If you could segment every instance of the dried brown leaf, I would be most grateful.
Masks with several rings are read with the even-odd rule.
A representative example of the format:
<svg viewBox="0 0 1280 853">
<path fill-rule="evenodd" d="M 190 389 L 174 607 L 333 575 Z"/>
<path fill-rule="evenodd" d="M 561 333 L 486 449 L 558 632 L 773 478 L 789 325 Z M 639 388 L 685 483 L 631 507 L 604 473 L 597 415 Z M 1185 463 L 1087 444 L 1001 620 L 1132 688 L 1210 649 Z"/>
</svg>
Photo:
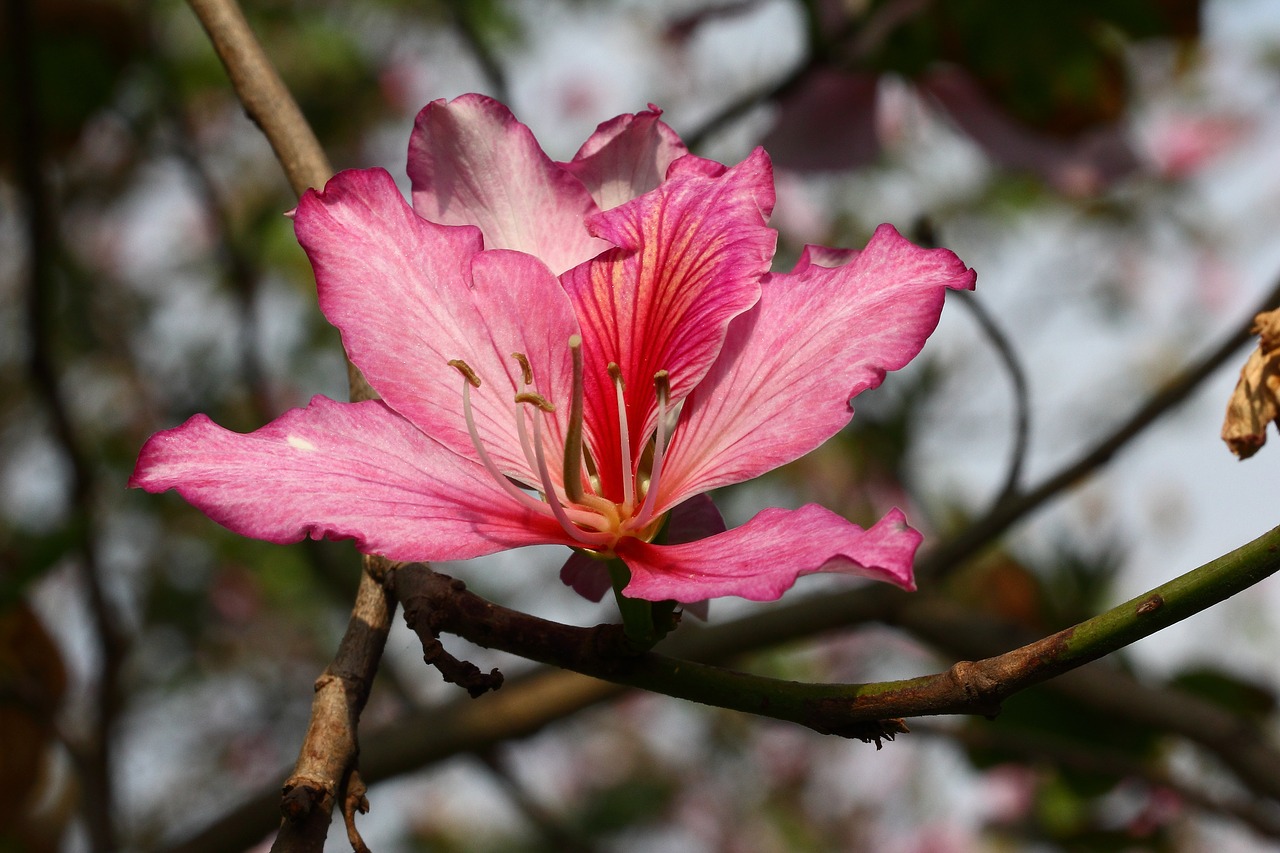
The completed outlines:
<svg viewBox="0 0 1280 853">
<path fill-rule="evenodd" d="M 1250 457 L 1262 447 L 1266 440 L 1267 424 L 1274 421 L 1280 428 L 1280 309 L 1256 315 L 1253 332 L 1261 337 L 1259 345 L 1251 354 L 1241 371 L 1240 379 L 1229 401 L 1221 436 L 1232 452 L 1242 459 Z"/>
</svg>

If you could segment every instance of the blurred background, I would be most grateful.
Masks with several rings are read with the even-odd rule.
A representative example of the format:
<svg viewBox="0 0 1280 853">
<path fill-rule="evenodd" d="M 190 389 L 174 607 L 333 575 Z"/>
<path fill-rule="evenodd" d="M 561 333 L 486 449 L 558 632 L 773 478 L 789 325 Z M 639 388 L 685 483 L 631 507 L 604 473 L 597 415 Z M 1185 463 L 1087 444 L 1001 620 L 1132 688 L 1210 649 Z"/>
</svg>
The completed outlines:
<svg viewBox="0 0 1280 853">
<path fill-rule="evenodd" d="M 401 180 L 412 117 L 429 100 L 480 90 L 506 101 L 554 159 L 569 159 L 598 122 L 654 103 L 698 153 L 732 163 L 764 144 L 777 167 L 779 267 L 787 270 L 805 243 L 861 247 L 880 221 L 954 250 L 980 273 L 974 300 L 952 300 L 922 357 L 857 402 L 853 426 L 814 454 L 764 479 L 715 495 L 732 526 L 764 507 L 818 501 L 863 523 L 900 504 L 933 546 L 982 515 L 1012 479 L 1031 487 L 1078 458 L 1181 370 L 1246 322 L 1280 275 L 1280 4 L 1272 0 L 1113 0 L 1020 4 L 981 0 L 452 0 L 252 0 L 244 9 L 337 168 L 383 165 Z M 284 214 L 295 202 L 265 140 L 243 114 L 194 14 L 177 0 L 6 0 L 0 67 L 4 132 L 0 137 L 0 851 L 238 849 L 273 832 L 272 796 L 297 754 L 317 677 L 345 627 L 360 565 L 348 542 L 277 547 L 232 536 L 177 499 L 124 489 L 145 437 L 199 412 L 245 432 L 320 392 L 344 400 L 347 382 L 338 337 L 317 312 L 310 269 Z M 373 810 L 359 824 L 375 851 L 715 851 L 1280 850 L 1280 801 L 1232 771 L 1212 749 L 1149 719 L 1039 688 L 1012 699 L 998 720 L 928 720 L 883 749 L 663 698 L 633 694 L 476 753 L 365 767 Z M 1111 461 L 927 589 L 986 626 L 1042 637 L 1243 544 L 1277 524 L 1277 449 L 1239 464 L 1216 436 L 1244 349 Z M 1116 655 L 1134 686 L 1210 707 L 1248 736 L 1275 739 L 1280 666 L 1280 588 L 1271 581 Z M 937 672 L 964 655 L 962 637 L 871 624 L 757 652 L 734 665 L 793 679 L 863 681 Z M 423 665 L 418 641 L 398 621 L 363 722 L 362 737 L 408 757 L 433 708 L 461 693 Z M 586 626 L 615 616 L 554 582 L 565 553 L 546 547 L 443 568 L 487 597 L 543 616 Z M 454 652 L 514 677 L 532 665 L 449 640 Z M 804 578 L 786 601 L 850 588 L 849 580 Z M 712 626 L 769 607 L 717 600 Z M 1016 452 L 1020 412 L 1030 421 L 1026 452 Z M 351 849 L 336 826 L 327 850 Z"/>
</svg>

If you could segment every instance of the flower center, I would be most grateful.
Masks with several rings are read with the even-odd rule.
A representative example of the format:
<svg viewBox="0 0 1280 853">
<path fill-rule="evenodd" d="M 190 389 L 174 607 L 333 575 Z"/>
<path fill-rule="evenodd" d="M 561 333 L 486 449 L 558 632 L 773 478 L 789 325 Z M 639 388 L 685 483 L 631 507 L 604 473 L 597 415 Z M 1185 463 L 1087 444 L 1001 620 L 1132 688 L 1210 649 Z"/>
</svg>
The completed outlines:
<svg viewBox="0 0 1280 853">
<path fill-rule="evenodd" d="M 606 366 L 616 392 L 619 423 L 619 460 L 623 477 L 623 500 L 619 504 L 603 496 L 593 459 L 583 446 L 584 374 L 581 336 L 574 334 L 568 341 L 572 359 L 572 380 L 569 418 L 565 435 L 561 484 L 554 482 L 546 454 L 542 425 L 547 415 L 556 412 L 556 406 L 536 390 L 531 363 L 523 353 L 511 353 L 520 367 L 523 389 L 514 395 L 514 418 L 521 451 L 537 481 L 538 496 L 529 493 L 499 469 L 482 443 L 475 421 L 471 399 L 472 389 L 481 387 L 481 379 L 467 363 L 457 358 L 447 362 L 463 376 L 462 392 L 464 416 L 471 441 L 479 459 L 492 478 L 517 502 L 537 513 L 554 519 L 571 539 L 584 548 L 610 555 L 618 540 L 629 535 L 649 542 L 661 526 L 662 516 L 654 516 L 666 441 L 670 385 L 668 372 L 662 369 L 653 376 L 658 403 L 657 423 L 651 438 L 645 442 L 639 465 L 633 464 L 623 381 L 619 365 L 611 363 Z"/>
</svg>

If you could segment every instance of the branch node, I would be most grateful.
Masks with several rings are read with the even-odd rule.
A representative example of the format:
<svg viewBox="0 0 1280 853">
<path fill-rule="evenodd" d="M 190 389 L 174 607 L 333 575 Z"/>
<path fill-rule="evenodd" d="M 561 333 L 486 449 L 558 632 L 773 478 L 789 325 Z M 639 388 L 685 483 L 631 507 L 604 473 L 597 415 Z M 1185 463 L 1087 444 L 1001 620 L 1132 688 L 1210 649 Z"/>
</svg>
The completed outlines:
<svg viewBox="0 0 1280 853">
<path fill-rule="evenodd" d="M 989 718 L 997 716 L 1000 710 L 999 700 L 993 701 L 993 697 L 998 697 L 1001 686 L 1000 681 L 992 676 L 980 665 L 970 661 L 957 661 L 948 671 L 949 678 L 959 686 L 974 708 L 974 713 L 980 713 Z"/>
<path fill-rule="evenodd" d="M 1136 608 L 1136 615 L 1147 615 L 1155 612 L 1162 608 L 1165 602 L 1162 596 L 1157 593 L 1153 593 L 1142 601 Z"/>
<path fill-rule="evenodd" d="M 322 805 L 325 799 L 332 796 L 322 781 L 295 776 L 286 781 L 282 789 L 280 808 L 282 815 L 290 822 L 297 823 L 310 815 L 317 805 Z"/>
</svg>

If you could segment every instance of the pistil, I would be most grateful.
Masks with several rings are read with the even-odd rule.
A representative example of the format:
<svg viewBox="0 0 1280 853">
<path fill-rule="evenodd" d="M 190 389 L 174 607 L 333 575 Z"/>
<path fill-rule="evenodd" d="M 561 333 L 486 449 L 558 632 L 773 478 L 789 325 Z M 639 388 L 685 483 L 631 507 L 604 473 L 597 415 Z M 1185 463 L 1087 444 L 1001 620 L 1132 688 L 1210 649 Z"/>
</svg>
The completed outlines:
<svg viewBox="0 0 1280 853">
<path fill-rule="evenodd" d="M 572 502 L 579 503 L 583 501 L 582 475 L 583 453 L 582 441 L 583 435 L 584 402 L 582 340 L 580 335 L 574 334 L 569 339 L 568 343 L 572 358 L 572 392 L 570 412 L 565 444 L 563 471 L 564 486 L 567 498 Z"/>
<path fill-rule="evenodd" d="M 634 478 L 629 437 L 629 430 L 625 398 L 625 388 L 620 368 L 616 363 L 610 362 L 607 369 L 615 388 L 618 412 L 622 480 L 623 488 L 623 515 L 628 515 L 635 506 Z"/>
<path fill-rule="evenodd" d="M 626 525 L 626 530 L 641 530 L 651 522 L 658 492 L 658 488 L 664 455 L 666 436 L 667 407 L 670 393 L 669 373 L 665 369 L 657 372 L 654 377 L 658 405 L 657 418 L 651 468 L 643 504 L 639 512 Z"/>
</svg>

